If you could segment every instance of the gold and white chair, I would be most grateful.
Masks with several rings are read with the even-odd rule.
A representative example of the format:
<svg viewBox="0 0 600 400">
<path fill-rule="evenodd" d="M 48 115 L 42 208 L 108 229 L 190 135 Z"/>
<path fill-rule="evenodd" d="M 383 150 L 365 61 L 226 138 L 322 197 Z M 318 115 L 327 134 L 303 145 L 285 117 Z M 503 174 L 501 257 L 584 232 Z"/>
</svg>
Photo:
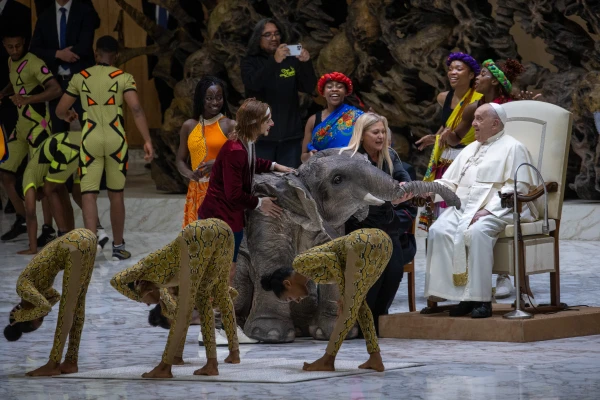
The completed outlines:
<svg viewBox="0 0 600 400">
<path fill-rule="evenodd" d="M 518 140 L 526 146 L 532 157 L 532 163 L 541 173 L 548 189 L 548 211 L 549 235 L 543 233 L 544 213 L 543 191 L 541 187 L 527 195 L 518 197 L 519 204 L 533 199 L 541 219 L 530 223 L 521 222 L 521 232 L 523 240 L 519 247 L 520 266 L 524 269 L 526 275 L 550 273 L 551 306 L 560 306 L 559 230 L 566 184 L 566 174 L 572 127 L 572 113 L 558 106 L 540 101 L 516 101 L 503 105 L 508 117 L 505 129 L 506 133 Z M 514 225 L 508 225 L 496 244 L 494 250 L 494 273 L 514 275 L 515 256 L 514 251 Z"/>
</svg>

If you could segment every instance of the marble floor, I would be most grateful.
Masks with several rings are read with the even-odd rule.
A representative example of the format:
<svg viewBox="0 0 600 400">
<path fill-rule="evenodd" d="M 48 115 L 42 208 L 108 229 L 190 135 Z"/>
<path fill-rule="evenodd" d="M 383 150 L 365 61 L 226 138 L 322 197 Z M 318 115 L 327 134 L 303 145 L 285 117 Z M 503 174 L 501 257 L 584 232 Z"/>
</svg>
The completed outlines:
<svg viewBox="0 0 600 400">
<path fill-rule="evenodd" d="M 57 312 L 53 311 L 40 329 L 13 343 L 0 339 L 0 399 L 174 399 L 186 398 L 215 399 L 442 399 L 597 399 L 600 390 L 600 335 L 527 344 L 447 341 L 429 341 L 382 339 L 381 344 L 384 360 L 423 363 L 422 367 L 364 375 L 288 384 L 211 383 L 155 381 L 141 381 L 65 380 L 53 378 L 25 378 L 24 373 L 46 362 L 52 343 Z M 111 257 L 109 251 L 98 257 L 87 299 L 86 322 L 80 352 L 79 371 L 144 364 L 159 363 L 168 331 L 147 325 L 147 307 L 128 300 L 112 289 L 108 281 L 113 275 L 172 238 L 162 232 L 129 230 L 126 235 L 133 259 L 122 262 L 106 261 Z M 563 241 L 561 245 L 562 285 L 562 300 L 571 305 L 600 305 L 600 241 Z M 17 300 L 15 285 L 19 273 L 31 257 L 15 255 L 16 251 L 27 247 L 24 238 L 15 242 L 0 243 L 0 270 L 4 278 L 0 282 L 0 314 L 8 323 L 8 314 Z M 242 345 L 242 358 L 286 358 L 296 360 L 300 369 L 304 361 L 311 361 L 321 356 L 327 343 L 308 340 L 299 340 L 294 343 L 282 345 Z M 367 356 L 363 339 L 345 342 L 338 357 L 347 360 L 362 360 Z M 424 264 L 423 239 L 419 238 L 420 249 L 416 260 L 418 308 L 423 307 Z M 549 296 L 547 275 L 532 278 L 532 286 L 539 301 L 547 301 Z M 197 334 L 200 327 L 195 326 L 190 329 L 184 356 L 190 358 L 198 356 Z M 407 290 L 404 281 L 392 307 L 393 312 L 407 312 Z M 13 218 L 0 212 L 0 231 L 5 232 Z M 61 274 L 54 285 L 60 290 Z M 219 360 L 224 359 L 225 353 L 219 350 Z"/>
</svg>

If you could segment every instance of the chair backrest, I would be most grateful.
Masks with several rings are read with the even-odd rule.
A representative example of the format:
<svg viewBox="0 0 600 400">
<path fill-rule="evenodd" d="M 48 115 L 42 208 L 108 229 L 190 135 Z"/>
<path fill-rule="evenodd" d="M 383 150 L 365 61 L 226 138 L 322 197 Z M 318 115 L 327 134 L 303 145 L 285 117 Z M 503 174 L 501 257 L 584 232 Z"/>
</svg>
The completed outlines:
<svg viewBox="0 0 600 400">
<path fill-rule="evenodd" d="M 545 182 L 558 182 L 558 192 L 549 194 L 548 203 L 548 218 L 561 219 L 562 206 L 565 190 L 567 165 L 570 146 L 572 123 L 572 113 L 558 106 L 543 101 L 527 101 L 523 100 L 507 103 L 503 105 L 508 117 L 508 121 L 505 127 L 506 133 L 518 140 L 526 146 L 532 157 L 532 163 L 541 173 Z M 543 202 L 539 201 L 537 205 L 541 215 L 543 215 Z"/>
</svg>

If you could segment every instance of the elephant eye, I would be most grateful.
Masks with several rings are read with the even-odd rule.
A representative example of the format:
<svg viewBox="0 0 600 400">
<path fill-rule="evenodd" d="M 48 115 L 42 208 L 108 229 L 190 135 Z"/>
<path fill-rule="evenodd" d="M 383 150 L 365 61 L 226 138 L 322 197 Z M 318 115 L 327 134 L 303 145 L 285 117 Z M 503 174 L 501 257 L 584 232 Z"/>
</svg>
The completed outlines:
<svg viewBox="0 0 600 400">
<path fill-rule="evenodd" d="M 333 180 L 333 184 L 337 185 L 341 184 L 343 179 L 342 178 L 340 175 L 335 175 L 337 176 L 334 176 Z"/>
</svg>

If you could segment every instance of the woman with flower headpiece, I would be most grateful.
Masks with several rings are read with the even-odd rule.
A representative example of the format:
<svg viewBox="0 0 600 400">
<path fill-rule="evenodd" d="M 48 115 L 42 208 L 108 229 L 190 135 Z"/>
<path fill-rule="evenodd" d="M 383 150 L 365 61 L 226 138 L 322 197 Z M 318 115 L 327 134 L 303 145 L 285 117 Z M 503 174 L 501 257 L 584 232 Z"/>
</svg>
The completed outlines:
<svg viewBox="0 0 600 400">
<path fill-rule="evenodd" d="M 447 129 L 454 131 L 463 119 L 463 113 L 468 105 L 479 100 L 483 96 L 474 90 L 475 78 L 480 74 L 480 66 L 474 58 L 467 54 L 460 52 L 450 53 L 446 62 L 448 69 L 447 75 L 450 82 L 451 90 L 439 94 L 437 99 L 442 108 L 442 116 L 444 124 L 435 135 L 427 135 L 415 143 L 420 151 L 431 145 L 434 146 L 423 181 L 433 181 L 440 178 L 463 148 L 474 141 L 474 131 L 471 126 L 461 138 L 460 142 L 454 146 L 444 145 L 440 140 L 440 135 Z M 426 206 L 426 211 L 421 214 L 419 224 L 420 229 L 427 230 L 437 215 L 445 208 L 445 203 L 437 203 L 434 211 L 432 205 Z"/>
<path fill-rule="evenodd" d="M 363 114 L 362 110 L 347 103 L 349 98 L 353 91 L 352 81 L 345 75 L 338 71 L 323 75 L 319 80 L 317 86 L 319 94 L 325 98 L 327 105 L 325 109 L 310 117 L 306 124 L 301 159 L 304 163 L 315 153 L 322 150 L 348 146 L 356 119 Z"/>
</svg>

